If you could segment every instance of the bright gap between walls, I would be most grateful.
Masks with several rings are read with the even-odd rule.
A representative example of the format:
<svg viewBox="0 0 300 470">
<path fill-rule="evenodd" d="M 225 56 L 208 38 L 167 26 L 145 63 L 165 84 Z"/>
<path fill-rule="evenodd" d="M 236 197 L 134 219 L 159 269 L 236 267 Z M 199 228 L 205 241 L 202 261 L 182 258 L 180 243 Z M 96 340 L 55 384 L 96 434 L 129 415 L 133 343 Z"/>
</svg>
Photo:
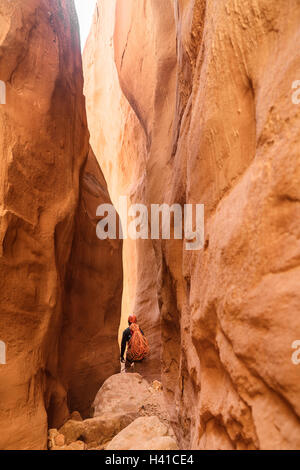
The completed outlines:
<svg viewBox="0 0 300 470">
<path fill-rule="evenodd" d="M 75 5 L 77 12 L 80 27 L 81 47 L 82 52 L 83 50 L 90 31 L 97 0 L 75 0 Z"/>
</svg>

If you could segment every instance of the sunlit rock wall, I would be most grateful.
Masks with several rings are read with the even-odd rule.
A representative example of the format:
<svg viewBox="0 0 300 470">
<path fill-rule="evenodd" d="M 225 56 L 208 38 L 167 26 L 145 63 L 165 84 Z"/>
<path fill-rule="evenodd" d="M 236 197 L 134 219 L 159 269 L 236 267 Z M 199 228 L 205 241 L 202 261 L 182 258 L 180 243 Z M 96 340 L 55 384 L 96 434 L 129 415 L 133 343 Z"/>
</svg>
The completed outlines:
<svg viewBox="0 0 300 470">
<path fill-rule="evenodd" d="M 300 447 L 299 398 L 300 369 L 291 362 L 293 340 L 300 338 L 299 243 L 300 194 L 299 135 L 300 108 L 292 102 L 292 83 L 299 78 L 299 35 L 300 5 L 298 0 L 193 0 L 126 0 L 110 1 L 100 0 L 84 58 L 85 87 L 92 146 L 104 172 L 114 203 L 120 194 L 126 194 L 131 200 L 146 203 L 205 203 L 205 243 L 201 251 L 187 252 L 184 241 L 126 242 L 124 305 L 134 305 L 146 325 L 152 324 L 162 341 L 161 368 L 165 392 L 174 427 L 182 447 L 205 449 L 288 449 Z M 160 321 L 150 306 L 157 298 L 159 303 Z"/>
</svg>

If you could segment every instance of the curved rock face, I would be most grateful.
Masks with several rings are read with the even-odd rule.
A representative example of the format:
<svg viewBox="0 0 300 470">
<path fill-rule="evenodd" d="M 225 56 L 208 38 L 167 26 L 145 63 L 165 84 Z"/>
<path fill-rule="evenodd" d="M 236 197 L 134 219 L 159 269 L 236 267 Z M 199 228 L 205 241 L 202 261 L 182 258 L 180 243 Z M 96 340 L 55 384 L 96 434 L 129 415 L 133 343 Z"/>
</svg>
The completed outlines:
<svg viewBox="0 0 300 470">
<path fill-rule="evenodd" d="M 144 199 L 145 175 L 146 138 L 136 114 L 129 104 L 120 87 L 116 67 L 114 62 L 113 45 L 114 23 L 116 1 L 98 2 L 91 33 L 88 39 L 83 58 L 85 79 L 84 92 L 86 96 L 86 103 L 89 128 L 91 135 L 90 142 L 108 184 L 110 195 L 115 206 L 118 210 L 120 196 L 127 197 L 128 206 Z M 151 355 L 146 364 L 137 367 L 137 371 L 150 380 L 160 377 L 160 317 L 157 296 L 156 280 L 157 276 L 154 251 L 150 240 L 139 240 L 135 241 L 124 239 L 123 258 L 124 284 L 122 318 L 120 332 L 127 327 L 127 317 L 134 312 L 137 316 L 139 324 L 146 333 L 151 349 Z"/>
<path fill-rule="evenodd" d="M 44 449 L 47 444 L 47 411 L 51 424 L 61 425 L 69 415 L 68 404 L 85 412 L 103 380 L 118 368 L 117 345 L 111 345 L 118 332 L 112 333 L 119 321 L 121 272 L 120 259 L 120 247 L 112 247 L 110 243 L 101 245 L 92 236 L 96 221 L 88 222 L 82 210 L 85 203 L 87 213 L 99 201 L 107 201 L 108 197 L 99 169 L 90 157 L 81 179 L 80 174 L 88 153 L 88 137 L 83 90 L 83 82 L 77 18 L 72 0 L 16 0 L 12 2 L 0 0 L 0 79 L 6 85 L 6 103 L 0 106 L 0 202 L 1 219 L 0 226 L 0 340 L 6 344 L 6 365 L 0 365 L 0 449 Z M 115 269 L 115 278 L 106 273 L 109 265 Z M 81 202 L 78 209 L 79 185 L 83 185 Z M 63 325 L 69 329 L 62 334 Z"/>
<path fill-rule="evenodd" d="M 98 1 L 98 10 L 85 54 L 86 93 L 92 145 L 103 170 L 114 201 L 123 192 L 132 200 L 147 203 L 205 203 L 205 245 L 201 251 L 187 252 L 183 241 L 126 242 L 125 264 L 134 259 L 132 283 L 125 291 L 124 296 L 135 294 L 137 312 L 145 322 L 151 321 L 151 308 L 138 302 L 139 298 L 159 299 L 160 322 L 162 347 L 162 377 L 175 429 L 182 447 L 205 449 L 281 449 L 300 448 L 299 369 L 291 362 L 292 342 L 300 337 L 299 306 L 299 218 L 300 182 L 299 147 L 299 108 L 292 101 L 292 84 L 298 77 L 299 50 L 295 46 L 299 38 L 300 5 L 298 1 L 249 0 L 176 1 L 144 0 Z M 107 125 L 99 126 L 106 118 Z"/>
<path fill-rule="evenodd" d="M 93 152 L 90 150 L 87 161 L 82 171 L 80 182 L 80 200 L 75 219 L 75 228 L 71 254 L 66 277 L 65 290 L 64 321 L 60 344 L 60 350 L 61 364 L 60 371 L 65 387 L 68 392 L 68 406 L 70 410 L 78 410 L 84 418 L 89 418 L 91 411 L 91 406 L 98 391 L 102 384 L 106 379 L 120 370 L 118 339 L 118 334 L 121 312 L 122 284 L 122 243 L 118 240 L 99 240 L 96 233 L 96 226 L 100 219 L 96 214 L 98 206 L 111 203 L 104 177 Z M 52 426 L 60 425 L 53 421 Z"/>
</svg>

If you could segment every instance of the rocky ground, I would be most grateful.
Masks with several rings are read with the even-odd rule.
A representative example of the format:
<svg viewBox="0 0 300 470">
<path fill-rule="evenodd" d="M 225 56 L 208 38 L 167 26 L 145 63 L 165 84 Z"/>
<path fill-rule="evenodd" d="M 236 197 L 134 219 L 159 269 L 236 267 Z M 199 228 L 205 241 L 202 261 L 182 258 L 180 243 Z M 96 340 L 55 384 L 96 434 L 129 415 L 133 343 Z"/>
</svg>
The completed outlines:
<svg viewBox="0 0 300 470">
<path fill-rule="evenodd" d="M 72 413 L 71 418 L 59 429 L 50 429 L 48 435 L 48 450 L 178 450 L 177 442 L 170 424 L 164 401 L 163 390 L 161 382 L 155 381 L 150 385 L 139 373 L 121 373 L 112 376 L 105 382 L 97 394 L 93 406 L 94 410 L 92 418 L 83 420 L 79 412 Z"/>
</svg>

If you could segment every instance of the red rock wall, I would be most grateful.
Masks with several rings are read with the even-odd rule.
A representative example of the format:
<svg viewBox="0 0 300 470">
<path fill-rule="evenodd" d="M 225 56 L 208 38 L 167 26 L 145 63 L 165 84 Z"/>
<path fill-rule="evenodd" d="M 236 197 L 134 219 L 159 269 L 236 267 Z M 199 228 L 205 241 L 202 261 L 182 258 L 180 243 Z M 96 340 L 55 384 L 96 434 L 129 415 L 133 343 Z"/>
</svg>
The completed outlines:
<svg viewBox="0 0 300 470">
<path fill-rule="evenodd" d="M 98 239 L 96 233 L 96 226 L 99 219 L 96 215 L 97 207 L 101 204 L 111 204 L 105 180 L 93 152 L 90 150 L 87 162 L 82 170 L 80 189 L 80 203 L 76 214 L 74 235 L 71 254 L 66 279 L 63 332 L 60 339 L 61 374 L 65 388 L 68 390 L 68 405 L 70 410 L 78 410 L 83 418 L 91 417 L 91 406 L 100 387 L 107 378 L 120 371 L 118 339 L 118 331 L 120 322 L 122 290 L 122 243 L 118 240 L 111 240 L 103 241 Z M 54 417 L 54 426 L 58 425 Z"/>
<path fill-rule="evenodd" d="M 126 242 L 125 265 L 132 259 L 136 269 L 123 295 L 134 294 L 135 298 L 159 299 L 162 348 L 162 377 L 175 431 L 183 447 L 205 449 L 300 448 L 299 370 L 291 361 L 291 343 L 300 336 L 299 307 L 299 180 L 299 107 L 292 103 L 292 83 L 299 78 L 299 51 L 295 46 L 299 39 L 300 3 L 296 0 L 196 0 L 192 2 L 184 0 L 100 0 L 84 61 L 88 117 L 92 146 L 103 168 L 113 200 L 125 192 L 131 200 L 148 203 L 205 203 L 205 248 L 197 252 L 186 252 L 182 241 L 163 241 L 147 245 Z M 152 310 L 141 305 L 138 311 L 143 321 L 151 323 Z M 156 263 L 148 266 L 154 251 Z M 108 124 L 99 126 L 106 119 Z"/>
<path fill-rule="evenodd" d="M 120 196 L 127 196 L 128 206 L 136 201 L 140 202 L 144 197 L 143 192 L 145 185 L 145 173 L 146 139 L 137 116 L 129 104 L 120 87 L 113 52 L 113 42 L 115 10 L 115 0 L 98 2 L 91 33 L 88 39 L 83 58 L 85 82 L 84 91 L 86 98 L 87 112 L 91 146 L 103 171 L 113 203 L 118 209 Z M 127 321 L 128 316 L 134 312 L 138 316 L 138 321 L 150 340 L 151 356 L 147 363 L 147 367 L 137 366 L 137 370 L 150 380 L 160 377 L 160 315 L 158 306 L 156 282 L 157 277 L 154 251 L 150 240 L 143 240 L 133 241 L 127 238 L 124 242 L 123 257 L 124 283 L 122 315 L 120 333 L 128 326 Z"/>
<path fill-rule="evenodd" d="M 0 79 L 6 83 L 7 103 L 0 106 L 0 212 L 0 340 L 5 342 L 7 347 L 7 364 L 0 367 L 0 449 L 42 449 L 46 447 L 47 437 L 48 412 L 50 425 L 62 423 L 73 406 L 86 411 L 101 381 L 118 368 L 116 336 L 112 330 L 119 322 L 121 272 L 119 247 L 114 249 L 93 239 L 94 221 L 87 224 L 83 209 L 85 202 L 88 210 L 93 210 L 95 202 L 108 199 L 100 172 L 91 156 L 81 179 L 81 172 L 89 151 L 78 27 L 73 0 L 15 0 L 11 2 L 0 0 Z M 105 274 L 107 265 L 116 267 L 115 276 Z M 78 208 L 80 185 L 82 190 L 80 204 Z M 79 288 L 81 295 L 77 303 Z M 110 361 L 107 365 L 108 349 Z"/>
</svg>

